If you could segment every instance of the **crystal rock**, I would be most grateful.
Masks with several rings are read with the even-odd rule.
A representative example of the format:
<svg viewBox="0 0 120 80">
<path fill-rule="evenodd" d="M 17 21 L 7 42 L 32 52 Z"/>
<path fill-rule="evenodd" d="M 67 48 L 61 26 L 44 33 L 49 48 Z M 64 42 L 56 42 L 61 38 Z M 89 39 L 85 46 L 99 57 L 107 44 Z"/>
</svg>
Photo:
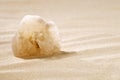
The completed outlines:
<svg viewBox="0 0 120 80">
<path fill-rule="evenodd" d="M 13 38 L 12 42 L 12 46 L 13 52 L 16 57 L 24 58 L 39 57 L 44 57 L 51 56 L 58 53 L 60 50 L 60 43 L 59 32 L 57 27 L 53 21 L 46 21 L 39 16 L 33 15 L 28 15 L 24 17 L 21 22 L 20 22 L 18 31 L 17 31 L 15 36 Z"/>
</svg>

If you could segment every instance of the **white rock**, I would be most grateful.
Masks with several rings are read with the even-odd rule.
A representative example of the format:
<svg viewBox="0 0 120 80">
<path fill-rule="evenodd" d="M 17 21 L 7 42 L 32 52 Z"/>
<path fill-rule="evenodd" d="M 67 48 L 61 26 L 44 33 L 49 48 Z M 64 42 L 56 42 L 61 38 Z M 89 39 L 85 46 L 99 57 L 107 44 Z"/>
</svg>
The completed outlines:
<svg viewBox="0 0 120 80">
<path fill-rule="evenodd" d="M 20 24 L 20 27 L 17 32 L 13 39 L 12 46 L 13 51 L 15 56 L 18 57 L 23 58 L 40 57 L 45 57 L 50 56 L 54 54 L 57 54 L 60 50 L 60 42 L 59 33 L 57 27 L 54 23 L 55 22 L 49 21 L 48 22 L 43 19 L 39 16 L 32 15 L 28 15 L 24 17 Z"/>
</svg>

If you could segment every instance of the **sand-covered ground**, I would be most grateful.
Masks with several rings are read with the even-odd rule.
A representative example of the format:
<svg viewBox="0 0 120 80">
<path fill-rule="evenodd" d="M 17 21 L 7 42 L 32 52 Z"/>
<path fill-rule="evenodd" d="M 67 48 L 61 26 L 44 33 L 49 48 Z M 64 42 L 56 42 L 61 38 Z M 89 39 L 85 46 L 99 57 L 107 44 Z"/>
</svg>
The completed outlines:
<svg viewBox="0 0 120 80">
<path fill-rule="evenodd" d="M 0 80 L 120 80 L 120 0 L 0 0 Z M 18 25 L 23 16 L 28 14 L 34 15 L 38 15 L 48 20 L 53 20 L 58 26 L 58 27 L 60 31 L 62 42 L 62 48 L 63 54 L 57 56 L 45 58 L 27 59 L 22 59 L 14 57 L 13 54 L 11 47 L 11 40 L 18 28 Z"/>
</svg>

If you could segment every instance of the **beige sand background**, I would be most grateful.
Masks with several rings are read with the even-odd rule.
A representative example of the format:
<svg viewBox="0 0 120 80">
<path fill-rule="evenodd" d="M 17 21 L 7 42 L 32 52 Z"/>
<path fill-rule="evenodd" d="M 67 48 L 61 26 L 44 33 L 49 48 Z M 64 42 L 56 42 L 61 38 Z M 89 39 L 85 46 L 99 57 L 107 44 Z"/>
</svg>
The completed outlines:
<svg viewBox="0 0 120 80">
<path fill-rule="evenodd" d="M 0 0 L 0 80 L 120 80 L 120 0 Z M 63 55 L 56 56 L 48 58 L 38 59 L 32 59 L 26 60 L 14 57 L 11 48 L 11 40 L 13 36 L 17 30 L 18 26 L 17 26 L 24 15 L 28 15 L 26 14 L 38 15 L 48 20 L 53 20 L 58 26 L 59 27 L 62 40 L 62 50 L 65 51 Z"/>
</svg>

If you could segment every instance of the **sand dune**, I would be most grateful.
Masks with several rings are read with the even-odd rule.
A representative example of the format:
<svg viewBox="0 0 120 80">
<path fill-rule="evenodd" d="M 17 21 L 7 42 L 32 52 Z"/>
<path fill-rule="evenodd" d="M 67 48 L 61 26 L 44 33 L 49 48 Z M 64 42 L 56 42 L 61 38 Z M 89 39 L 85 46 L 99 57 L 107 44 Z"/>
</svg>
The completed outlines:
<svg viewBox="0 0 120 80">
<path fill-rule="evenodd" d="M 120 80 L 120 4 L 119 6 L 120 1 L 118 0 L 58 0 L 18 0 L 20 1 L 14 0 L 1 0 L 0 3 L 0 80 Z M 17 24 L 18 25 L 23 16 L 29 14 L 33 14 L 38 15 L 44 18 L 46 18 L 46 20 L 54 20 L 60 30 L 62 45 L 62 49 L 61 54 L 50 57 L 44 58 L 21 59 L 19 58 L 14 57 L 13 54 L 11 47 L 11 40 L 18 28 Z"/>
</svg>

